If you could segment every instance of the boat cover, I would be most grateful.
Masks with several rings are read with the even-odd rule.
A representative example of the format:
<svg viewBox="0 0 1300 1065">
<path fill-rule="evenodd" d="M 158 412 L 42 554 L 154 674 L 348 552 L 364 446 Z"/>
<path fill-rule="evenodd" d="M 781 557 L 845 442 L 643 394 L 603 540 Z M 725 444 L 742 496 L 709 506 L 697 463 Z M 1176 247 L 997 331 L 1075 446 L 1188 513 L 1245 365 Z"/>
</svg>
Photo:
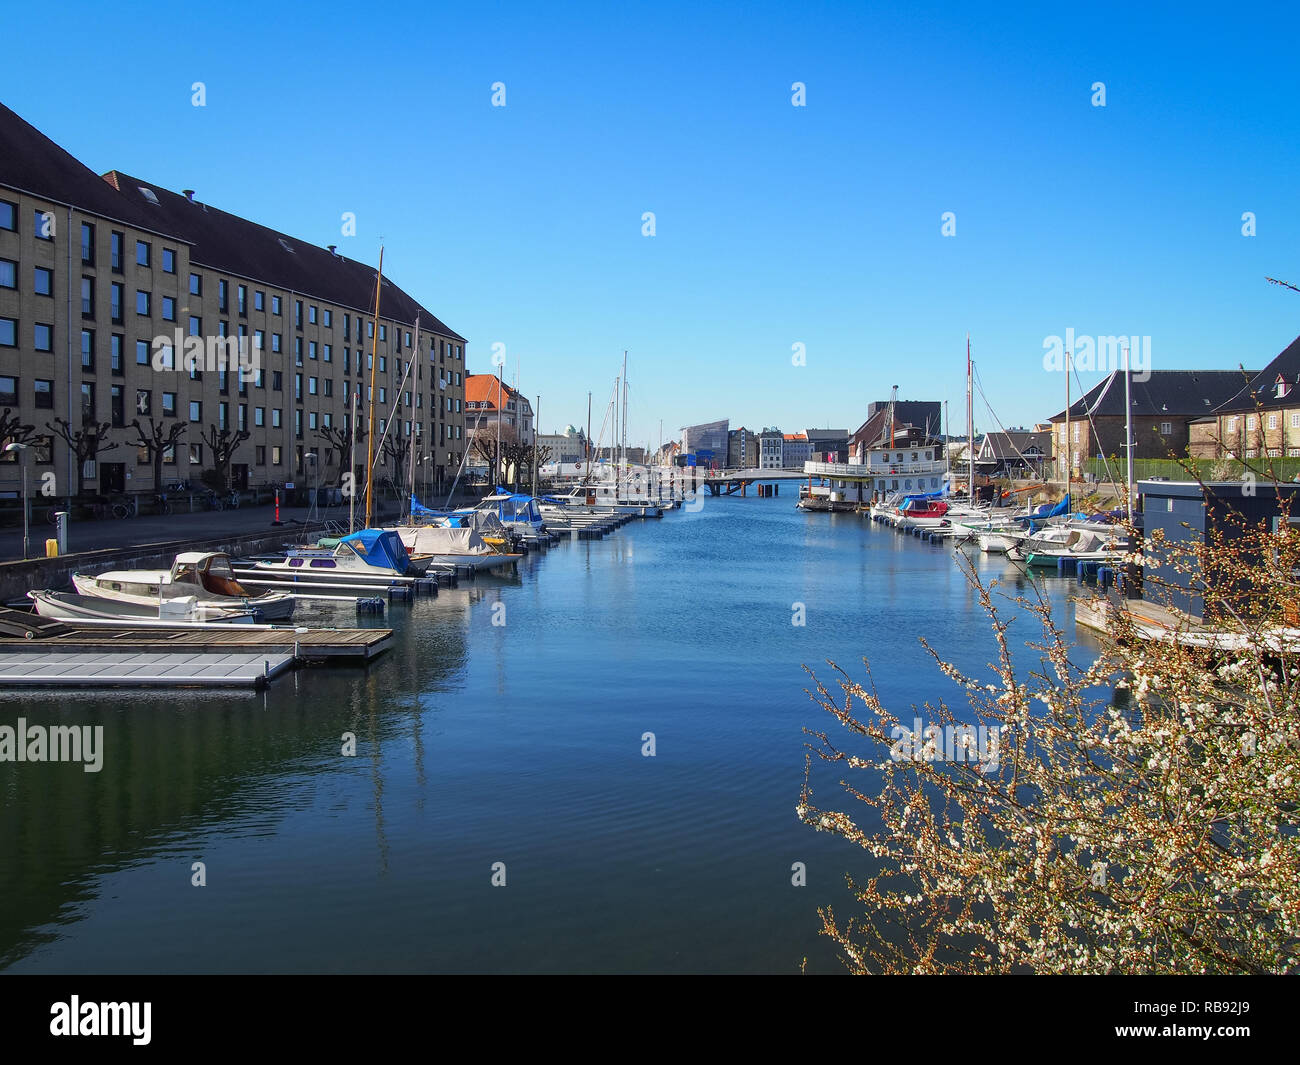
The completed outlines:
<svg viewBox="0 0 1300 1065">
<path fill-rule="evenodd" d="M 397 533 L 392 530 L 378 529 L 364 529 L 341 538 L 340 543 L 349 545 L 368 564 L 375 567 L 390 568 L 404 574 L 410 565 L 410 559 L 406 549 Z"/>
<path fill-rule="evenodd" d="M 475 555 L 491 553 L 491 549 L 475 529 L 468 527 L 453 527 L 429 525 L 414 526 L 400 526 L 395 530 L 409 554 L 414 555 L 438 554 Z"/>
</svg>

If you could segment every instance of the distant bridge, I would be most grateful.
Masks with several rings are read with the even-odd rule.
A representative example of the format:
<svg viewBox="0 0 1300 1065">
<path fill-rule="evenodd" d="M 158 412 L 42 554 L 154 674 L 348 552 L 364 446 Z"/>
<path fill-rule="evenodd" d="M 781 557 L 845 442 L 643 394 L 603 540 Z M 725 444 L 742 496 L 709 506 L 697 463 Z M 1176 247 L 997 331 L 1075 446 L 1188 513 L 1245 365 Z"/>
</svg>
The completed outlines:
<svg viewBox="0 0 1300 1065">
<path fill-rule="evenodd" d="M 764 482 L 803 481 L 809 477 L 802 466 L 776 469 L 748 468 L 715 470 L 696 467 L 677 468 L 683 474 L 682 483 L 701 488 L 705 488 L 714 496 L 739 494 L 745 495 L 748 485 Z"/>
</svg>

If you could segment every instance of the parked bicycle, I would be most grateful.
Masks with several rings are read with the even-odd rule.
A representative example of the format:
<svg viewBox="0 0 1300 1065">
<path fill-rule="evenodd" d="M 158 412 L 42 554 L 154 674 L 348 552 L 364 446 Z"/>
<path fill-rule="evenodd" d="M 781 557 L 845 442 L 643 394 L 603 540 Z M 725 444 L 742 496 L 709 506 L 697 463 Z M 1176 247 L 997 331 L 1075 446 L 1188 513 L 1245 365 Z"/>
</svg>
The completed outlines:
<svg viewBox="0 0 1300 1065">
<path fill-rule="evenodd" d="M 223 511 L 225 508 L 225 500 L 215 492 L 209 491 L 204 499 L 209 510 Z"/>
<path fill-rule="evenodd" d="M 155 496 L 155 502 L 159 515 L 168 516 L 173 513 L 173 509 L 166 493 L 160 493 Z"/>
</svg>

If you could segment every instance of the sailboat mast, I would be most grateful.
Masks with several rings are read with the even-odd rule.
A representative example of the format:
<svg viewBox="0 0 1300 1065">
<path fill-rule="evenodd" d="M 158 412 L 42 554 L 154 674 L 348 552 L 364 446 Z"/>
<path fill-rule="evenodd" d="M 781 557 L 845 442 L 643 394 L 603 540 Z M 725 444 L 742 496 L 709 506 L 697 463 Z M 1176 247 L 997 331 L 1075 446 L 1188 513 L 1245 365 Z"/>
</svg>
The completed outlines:
<svg viewBox="0 0 1300 1065">
<path fill-rule="evenodd" d="M 360 381 L 355 385 L 356 391 L 352 393 L 352 399 L 350 417 L 351 442 L 348 454 L 351 467 L 350 473 L 353 481 L 349 495 L 349 536 L 355 529 L 355 504 L 356 496 L 355 471 L 355 451 L 357 422 L 359 418 L 360 398 Z"/>
<path fill-rule="evenodd" d="M 973 410 L 973 365 L 971 357 L 970 336 L 968 332 L 967 337 L 967 365 L 968 449 L 968 503 L 973 504 L 975 499 L 974 466 L 974 433 Z"/>
<path fill-rule="evenodd" d="M 1065 354 L 1066 387 L 1065 427 L 1065 452 L 1064 456 L 1065 462 L 1064 475 L 1065 493 L 1068 497 L 1070 489 L 1071 457 L 1070 416 L 1070 381 L 1071 353 L 1067 350 Z"/>
<path fill-rule="evenodd" d="M 1127 500 L 1126 511 L 1128 519 L 1132 523 L 1134 494 L 1133 487 L 1133 445 L 1130 361 L 1130 349 L 1126 343 L 1124 364 L 1125 380 L 1126 437 L 1126 482 Z"/>
<path fill-rule="evenodd" d="M 379 317 L 382 277 L 382 263 L 384 250 L 382 244 L 376 278 L 375 307 L 372 325 L 373 330 L 370 375 L 370 388 L 368 412 L 368 454 L 366 480 L 366 499 L 365 528 L 371 528 L 373 515 L 373 498 L 372 485 L 374 461 L 374 405 L 376 364 L 378 360 L 377 349 L 379 337 Z"/>
<path fill-rule="evenodd" d="M 944 407 L 945 467 L 946 476 L 946 485 L 950 486 L 951 480 L 950 427 L 948 413 L 948 401 L 944 400 Z"/>
<path fill-rule="evenodd" d="M 622 405 L 623 403 L 620 443 L 620 456 L 619 471 L 620 487 L 626 464 L 627 446 L 627 353 L 625 349 L 621 378 L 622 382 Z"/>
<path fill-rule="evenodd" d="M 592 405 L 592 394 L 589 390 L 588 397 L 588 412 L 586 438 L 584 442 L 585 461 L 583 482 L 584 488 L 588 482 L 591 471 L 591 427 Z"/>
<path fill-rule="evenodd" d="M 410 501 L 414 497 L 415 477 L 415 446 L 416 436 L 415 432 L 416 424 L 414 417 L 411 421 L 411 428 L 409 432 L 410 442 L 408 462 L 409 486 L 407 505 L 409 518 L 413 521 L 414 516 Z M 419 359 L 420 333 L 419 316 L 417 312 L 415 327 L 415 333 L 413 351 L 416 359 Z"/>
</svg>

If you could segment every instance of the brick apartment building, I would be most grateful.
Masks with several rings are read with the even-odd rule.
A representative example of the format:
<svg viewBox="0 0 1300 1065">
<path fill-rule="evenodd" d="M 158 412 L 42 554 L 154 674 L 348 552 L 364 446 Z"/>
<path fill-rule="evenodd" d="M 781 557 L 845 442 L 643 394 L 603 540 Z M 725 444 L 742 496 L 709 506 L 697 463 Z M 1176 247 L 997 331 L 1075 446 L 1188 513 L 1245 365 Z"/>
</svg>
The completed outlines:
<svg viewBox="0 0 1300 1065">
<path fill-rule="evenodd" d="M 450 483 L 465 451 L 465 341 L 387 277 L 381 285 L 377 338 L 373 327 L 376 269 L 338 253 L 219 210 L 187 190 L 182 195 L 114 170 L 100 176 L 0 104 L 0 412 L 3 441 L 28 443 L 29 477 L 54 473 L 60 495 L 159 490 L 147 449 L 138 447 L 133 423 L 186 426 L 176 445 L 164 453 L 161 482 L 197 482 L 213 458 L 201 436 L 212 431 L 247 432 L 227 471 L 235 488 L 292 481 L 318 462 L 321 484 L 340 480 L 345 453 L 337 430 L 350 431 L 350 403 L 361 411 L 360 427 L 367 426 L 372 363 L 374 372 L 374 439 L 387 435 L 380 462 L 394 469 L 413 451 L 428 483 Z M 13 495 L 19 482 L 15 455 L 0 467 L 0 494 Z M 51 427 L 61 419 L 86 448 L 81 457 Z M 364 481 L 365 463 L 360 440 L 353 475 Z M 233 345 L 241 345 L 247 359 L 230 358 Z"/>
</svg>

